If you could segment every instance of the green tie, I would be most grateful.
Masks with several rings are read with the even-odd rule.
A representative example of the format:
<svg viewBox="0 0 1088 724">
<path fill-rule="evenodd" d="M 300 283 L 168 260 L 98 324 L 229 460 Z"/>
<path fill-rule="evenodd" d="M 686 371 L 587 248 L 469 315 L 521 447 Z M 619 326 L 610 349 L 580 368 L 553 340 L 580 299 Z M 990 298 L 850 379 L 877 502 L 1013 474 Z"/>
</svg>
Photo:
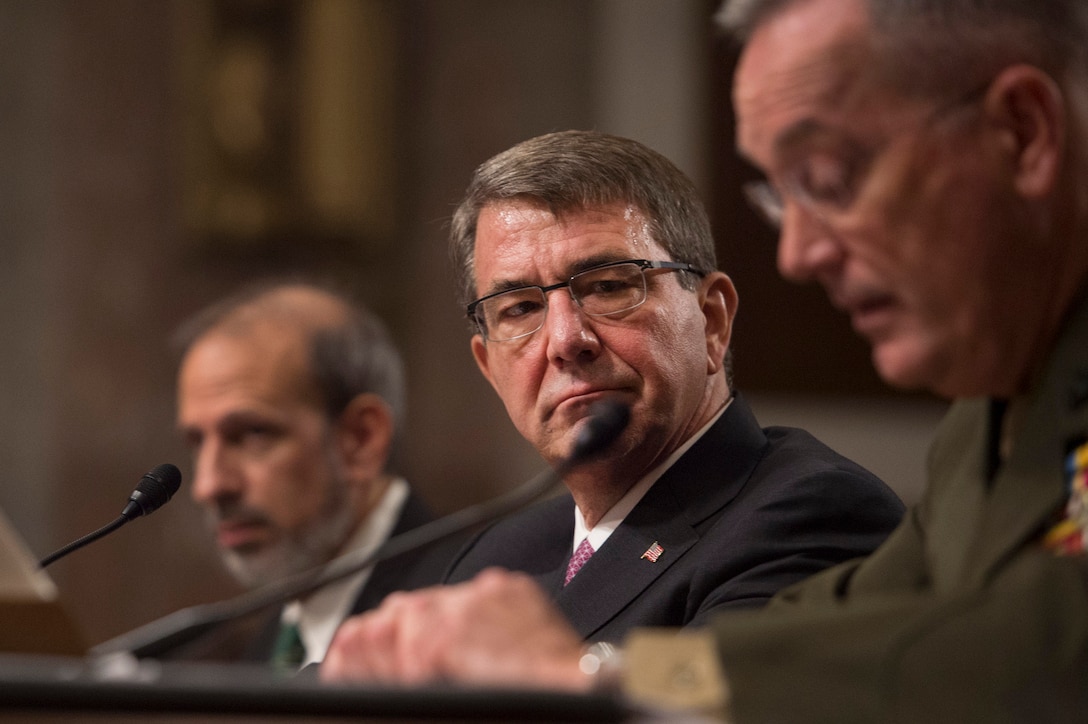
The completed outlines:
<svg viewBox="0 0 1088 724">
<path fill-rule="evenodd" d="M 282 623 L 274 646 L 270 661 L 274 670 L 283 673 L 295 673 L 304 660 L 306 653 L 304 645 L 302 641 L 297 623 Z"/>
</svg>

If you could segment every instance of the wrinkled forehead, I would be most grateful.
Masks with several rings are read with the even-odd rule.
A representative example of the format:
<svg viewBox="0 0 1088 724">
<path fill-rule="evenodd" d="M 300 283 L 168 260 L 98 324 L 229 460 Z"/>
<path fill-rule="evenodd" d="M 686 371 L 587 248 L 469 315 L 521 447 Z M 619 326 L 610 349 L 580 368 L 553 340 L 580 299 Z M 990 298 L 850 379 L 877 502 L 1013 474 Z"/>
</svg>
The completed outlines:
<svg viewBox="0 0 1088 724">
<path fill-rule="evenodd" d="M 633 205 L 622 203 L 584 208 L 579 211 L 567 211 L 557 216 L 549 209 L 537 204 L 507 202 L 488 206 L 481 212 L 476 237 L 476 293 L 480 295 L 508 288 L 564 278 L 587 267 L 626 258 L 657 258 L 666 252 L 655 240 L 646 216 Z"/>
<path fill-rule="evenodd" d="M 763 148 L 772 143 L 784 124 L 798 114 L 842 114 L 856 110 L 870 103 L 880 85 L 877 80 L 867 15 L 862 4 L 856 0 L 800 0 L 766 19 L 755 31 L 740 56 L 734 80 L 734 104 L 737 115 L 737 141 L 741 150 Z"/>
<path fill-rule="evenodd" d="M 558 228 L 572 230 L 617 226 L 625 229 L 625 234 L 633 238 L 653 238 L 652 229 L 647 215 L 633 203 L 622 201 L 594 204 L 571 205 L 558 208 L 537 199 L 516 197 L 489 203 L 482 208 L 478 218 L 475 242 L 477 262 L 489 252 L 486 243 L 481 244 L 481 239 L 498 236 L 511 244 L 532 248 L 538 241 L 540 233 Z"/>
<path fill-rule="evenodd" d="M 307 337 L 299 329 L 277 325 L 269 320 L 248 326 L 244 331 L 234 328 L 214 329 L 195 341 L 183 359 L 179 373 L 179 400 L 188 391 L 199 390 L 205 395 L 228 397 L 240 391 L 256 395 L 269 402 L 301 401 L 309 405 L 320 406 L 320 395 L 311 370 Z"/>
</svg>

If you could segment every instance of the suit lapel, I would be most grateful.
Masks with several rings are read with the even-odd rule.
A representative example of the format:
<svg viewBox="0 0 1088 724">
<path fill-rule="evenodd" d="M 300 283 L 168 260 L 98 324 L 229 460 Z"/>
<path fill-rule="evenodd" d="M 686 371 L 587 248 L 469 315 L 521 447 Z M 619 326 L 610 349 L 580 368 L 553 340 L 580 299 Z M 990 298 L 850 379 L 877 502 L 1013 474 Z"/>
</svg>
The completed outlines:
<svg viewBox="0 0 1088 724">
<path fill-rule="evenodd" d="M 567 587 L 562 587 L 562 575 L 571 554 L 569 543 L 562 566 L 551 581 L 553 586 L 558 582 L 557 603 L 583 637 L 589 637 L 612 619 L 683 557 L 699 541 L 699 525 L 722 509 L 740 492 L 762 454 L 767 439 L 745 402 L 738 396 L 722 416 L 687 453 L 662 475 L 600 549 L 588 561 Z M 662 550 L 655 563 L 643 555 L 656 543 Z"/>
<path fill-rule="evenodd" d="M 377 607 L 388 593 L 396 590 L 403 573 L 404 560 L 397 558 L 377 563 L 352 605 L 348 615 L 353 615 Z M 423 501 L 414 491 L 410 490 L 390 537 L 391 538 L 416 528 L 430 521 L 433 517 Z"/>
<path fill-rule="evenodd" d="M 678 561 L 699 540 L 696 531 L 683 520 L 679 510 L 674 509 L 674 515 L 653 525 L 639 524 L 629 519 L 636 514 L 637 507 L 583 567 L 569 585 L 562 589 L 556 601 L 583 638 L 588 636 L 604 625 Z M 655 542 L 663 551 L 654 563 L 643 556 Z M 663 509 L 671 507 L 670 503 L 663 501 Z"/>
<path fill-rule="evenodd" d="M 941 551 L 939 556 L 929 556 L 928 563 L 934 587 L 939 590 L 954 588 L 962 581 L 968 557 L 976 543 L 986 501 L 985 463 L 988 445 L 989 401 L 984 398 L 956 402 L 942 422 L 932 452 L 929 489 L 923 513 L 928 528 L 929 550 Z"/>
<path fill-rule="evenodd" d="M 534 578 L 544 591 L 548 592 L 553 598 L 559 597 L 564 588 L 563 583 L 567 566 L 572 554 L 572 544 L 574 533 L 574 499 L 568 494 L 557 500 L 547 512 L 545 525 L 540 529 L 547 532 L 546 538 L 532 540 L 533 550 L 527 550 L 522 554 L 535 560 L 539 564 L 538 573 L 534 574 Z"/>
</svg>

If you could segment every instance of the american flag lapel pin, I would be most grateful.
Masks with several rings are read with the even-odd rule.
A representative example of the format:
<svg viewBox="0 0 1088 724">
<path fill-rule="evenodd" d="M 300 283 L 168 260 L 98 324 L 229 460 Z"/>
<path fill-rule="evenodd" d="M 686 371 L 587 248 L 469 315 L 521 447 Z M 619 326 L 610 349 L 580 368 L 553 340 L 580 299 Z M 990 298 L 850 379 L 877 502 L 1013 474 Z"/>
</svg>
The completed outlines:
<svg viewBox="0 0 1088 724">
<path fill-rule="evenodd" d="M 664 550 L 657 541 L 654 541 L 648 549 L 641 555 L 640 559 L 644 559 L 654 563 L 656 563 Z"/>
</svg>

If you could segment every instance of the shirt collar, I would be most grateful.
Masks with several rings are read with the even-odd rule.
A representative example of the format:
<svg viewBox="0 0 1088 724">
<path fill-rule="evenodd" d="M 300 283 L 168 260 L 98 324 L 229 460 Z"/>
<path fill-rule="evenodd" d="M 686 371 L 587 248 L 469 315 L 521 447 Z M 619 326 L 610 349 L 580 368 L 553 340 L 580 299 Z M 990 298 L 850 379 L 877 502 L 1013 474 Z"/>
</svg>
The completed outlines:
<svg viewBox="0 0 1088 724">
<path fill-rule="evenodd" d="M 718 412 L 694 434 L 679 447 L 664 461 L 652 470 L 633 486 L 628 491 L 619 501 L 610 508 L 592 530 L 586 527 L 584 516 L 576 505 L 574 510 L 575 524 L 572 550 L 576 549 L 583 539 L 587 538 L 596 552 L 659 478 L 705 434 L 709 428 L 714 425 L 733 401 L 731 396 Z"/>
<path fill-rule="evenodd" d="M 374 569 L 372 565 L 355 575 L 324 587 L 302 600 L 294 600 L 285 607 L 281 618 L 282 622 L 296 622 L 306 650 L 306 658 L 302 665 L 322 661 L 338 626 L 348 614 L 355 599 Z M 378 549 L 390 537 L 409 492 L 409 486 L 403 478 L 394 478 L 380 500 L 344 547 L 341 555 L 348 552 L 363 557 Z"/>
</svg>

